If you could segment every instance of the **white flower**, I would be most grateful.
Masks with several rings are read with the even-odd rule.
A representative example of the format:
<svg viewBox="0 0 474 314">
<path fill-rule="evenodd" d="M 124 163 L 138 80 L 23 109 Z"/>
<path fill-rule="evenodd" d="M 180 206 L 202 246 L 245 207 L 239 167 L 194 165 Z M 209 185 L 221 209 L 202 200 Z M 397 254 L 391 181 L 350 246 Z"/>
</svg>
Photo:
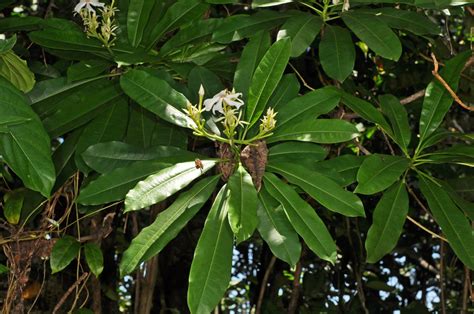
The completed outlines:
<svg viewBox="0 0 474 314">
<path fill-rule="evenodd" d="M 244 104 L 243 100 L 239 99 L 242 95 L 242 93 L 237 93 L 233 89 L 231 93 L 226 89 L 217 94 L 213 97 L 204 101 L 204 111 L 208 111 L 212 110 L 213 115 L 217 111 L 224 114 L 223 104 L 226 104 L 227 106 L 234 107 L 238 109 Z"/>
<path fill-rule="evenodd" d="M 78 13 L 82 12 L 81 11 L 84 7 L 90 12 L 95 12 L 94 8 L 91 6 L 100 7 L 104 7 L 105 5 L 104 3 L 100 2 L 97 0 L 80 0 L 80 2 L 75 6 L 74 11 Z"/>
</svg>

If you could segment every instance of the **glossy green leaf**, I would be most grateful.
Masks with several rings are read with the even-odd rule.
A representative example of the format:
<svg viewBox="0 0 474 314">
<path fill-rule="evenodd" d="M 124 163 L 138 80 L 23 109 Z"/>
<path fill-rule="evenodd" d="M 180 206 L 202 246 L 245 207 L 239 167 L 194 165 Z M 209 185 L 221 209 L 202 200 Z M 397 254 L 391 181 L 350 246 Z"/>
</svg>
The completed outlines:
<svg viewBox="0 0 474 314">
<path fill-rule="evenodd" d="M 252 2 L 252 6 L 253 8 L 262 7 L 268 7 L 282 5 L 284 4 L 293 2 L 293 0 L 275 0 L 277 1 L 271 0 L 253 0 Z"/>
<path fill-rule="evenodd" d="M 384 129 L 387 133 L 392 134 L 391 128 L 387 121 L 381 113 L 381 112 L 376 109 L 372 104 L 362 99 L 345 92 L 341 90 L 342 96 L 341 101 L 348 107 L 352 110 L 358 114 L 364 119 L 368 121 L 372 122 L 378 125 Z"/>
<path fill-rule="evenodd" d="M 419 127 L 420 138 L 419 145 L 420 147 L 428 136 L 432 134 L 440 125 L 453 102 L 453 98 L 442 84 L 438 80 L 434 78 L 432 82 L 426 88 L 420 120 Z M 461 72 L 467 60 L 471 55 L 471 51 L 466 51 L 446 62 L 446 66 L 442 68 L 439 74 L 454 91 L 456 92 Z"/>
<path fill-rule="evenodd" d="M 128 39 L 133 47 L 137 47 L 140 43 L 142 39 L 144 31 L 154 4 L 154 1 L 140 0 L 130 0 L 128 8 L 127 25 Z"/>
<path fill-rule="evenodd" d="M 285 74 L 280 81 L 275 91 L 271 97 L 268 102 L 267 107 L 271 107 L 277 112 L 293 99 L 297 97 L 300 89 L 300 84 L 295 74 Z"/>
<path fill-rule="evenodd" d="M 341 182 L 337 181 L 339 183 L 343 186 L 347 186 L 355 182 L 357 177 L 357 173 L 362 163 L 366 156 L 358 156 L 346 154 L 338 157 L 332 158 L 328 160 L 318 162 L 316 165 L 315 170 L 319 172 L 323 172 L 323 169 L 327 169 L 335 171 L 338 173 L 341 179 Z"/>
<path fill-rule="evenodd" d="M 326 25 L 324 29 L 324 33 L 319 45 L 319 58 L 324 71 L 328 76 L 341 82 L 343 82 L 350 74 L 351 76 L 354 67 L 356 54 L 355 55 L 355 50 L 350 33 L 347 29 L 337 26 Z"/>
<path fill-rule="evenodd" d="M 237 243 L 239 243 L 251 237 L 258 224 L 257 213 L 258 201 L 257 192 L 253 184 L 251 176 L 249 174 L 240 163 L 233 175 L 228 179 L 228 186 L 229 192 L 227 205 L 229 221 L 231 228 L 236 237 Z"/>
<path fill-rule="evenodd" d="M 12 49 L 13 48 L 17 41 L 17 37 L 14 33 L 14 35 L 7 39 L 0 39 L 0 55 L 2 55 L 6 53 Z"/>
<path fill-rule="evenodd" d="M 378 154 L 374 154 L 367 157 L 362 164 L 359 169 L 357 176 L 358 185 L 355 191 L 356 193 L 370 195 L 384 190 L 390 186 L 399 179 L 399 178 L 408 168 L 410 161 L 406 158 L 399 156 L 395 156 Z"/>
<path fill-rule="evenodd" d="M 268 10 L 264 10 L 250 16 L 248 15 L 239 14 L 231 16 L 225 19 L 221 26 L 214 32 L 212 39 L 214 41 L 225 44 L 245 38 L 254 36 L 256 34 L 261 31 L 266 31 L 283 23 L 291 15 L 283 12 L 277 12 Z"/>
<path fill-rule="evenodd" d="M 259 220 L 258 231 L 267 244 L 274 255 L 280 259 L 286 262 L 292 267 L 294 267 L 298 261 L 301 254 L 301 244 L 298 235 L 293 228 L 285 213 L 282 206 L 275 200 L 263 189 L 259 193 L 260 202 L 257 213 Z"/>
<path fill-rule="evenodd" d="M 144 180 L 139 182 L 134 188 L 127 193 L 125 201 L 125 212 L 136 210 L 155 204 L 167 198 L 187 186 L 194 180 L 209 170 L 213 168 L 217 161 L 215 160 L 201 160 L 203 168 L 196 168 L 195 161 L 180 163 L 164 169 L 148 177 Z"/>
<path fill-rule="evenodd" d="M 89 167 L 100 173 L 106 173 L 118 168 L 125 167 L 137 161 L 158 159 L 178 162 L 181 161 L 190 161 L 195 159 L 198 155 L 193 153 L 176 147 L 168 146 L 154 146 L 147 148 L 145 148 L 116 141 L 101 143 L 90 146 L 82 155 L 83 158 Z"/>
<path fill-rule="evenodd" d="M 468 220 L 460 210 L 455 205 L 447 192 L 442 187 L 423 176 L 419 176 L 420 184 L 420 189 L 427 201 L 432 214 L 448 240 L 451 247 L 462 262 L 471 269 L 474 269 L 474 237 L 471 225 Z"/>
<path fill-rule="evenodd" d="M 96 77 L 103 73 L 107 69 L 112 66 L 109 62 L 102 60 L 89 60 L 85 61 L 81 61 L 70 66 L 67 70 L 67 77 L 69 82 L 79 81 Z"/>
<path fill-rule="evenodd" d="M 287 20 L 281 27 L 277 35 L 277 40 L 287 37 L 291 38 L 292 47 L 291 50 L 291 57 L 297 57 L 304 53 L 310 46 L 319 32 L 323 23 L 322 19 L 319 16 L 304 12 L 299 11 L 295 11 L 294 15 L 287 19 Z"/>
<path fill-rule="evenodd" d="M 278 41 L 271 46 L 265 54 L 256 69 L 252 79 L 249 91 L 248 101 L 246 107 L 246 119 L 250 124 L 251 126 L 258 121 L 267 103 L 278 84 L 283 74 L 289 60 L 291 48 L 291 42 L 287 37 Z"/>
<path fill-rule="evenodd" d="M 380 19 L 376 16 L 369 14 L 355 11 L 351 11 L 342 15 L 342 18 L 344 22 L 361 40 L 367 44 L 369 48 L 382 57 L 396 61 L 400 58 L 402 51 L 402 46 L 400 41 L 396 34 Z"/>
<path fill-rule="evenodd" d="M 160 48 L 159 53 L 161 55 L 170 55 L 177 51 L 175 49 L 185 46 L 190 46 L 195 43 L 206 38 L 210 38 L 213 32 L 220 26 L 224 19 L 218 18 L 209 18 L 204 20 L 197 20 L 190 24 L 180 29 L 179 32 L 174 35 Z"/>
<path fill-rule="evenodd" d="M 403 226 L 408 212 L 409 200 L 404 181 L 400 181 L 385 191 L 382 197 L 379 201 L 373 213 L 373 221 L 367 235 L 365 246 L 367 253 L 367 263 L 375 263 L 394 249 L 403 230 Z"/>
<path fill-rule="evenodd" d="M 21 190 L 16 190 L 5 193 L 3 197 L 3 213 L 6 219 L 10 224 L 15 225 L 19 223 L 22 209 L 24 201 L 25 195 Z"/>
<path fill-rule="evenodd" d="M 99 246 L 95 243 L 85 243 L 84 248 L 85 258 L 88 266 L 92 273 L 97 277 L 102 273 L 104 266 L 104 261 L 102 252 Z"/>
<path fill-rule="evenodd" d="M 403 9 L 387 8 L 383 8 L 375 9 L 371 11 L 378 16 L 378 18 L 392 28 L 400 29 L 409 31 L 417 35 L 439 35 L 441 31 L 438 25 L 434 23 L 426 16 L 423 14 Z"/>
<path fill-rule="evenodd" d="M 360 199 L 354 194 L 343 189 L 335 182 L 329 178 L 314 171 L 309 170 L 305 167 L 300 165 L 284 162 L 278 162 L 277 164 L 267 164 L 267 171 L 275 172 L 285 177 L 291 183 L 297 185 L 322 205 L 330 210 L 349 217 L 365 217 L 364 207 Z"/>
<path fill-rule="evenodd" d="M 273 174 L 266 173 L 264 177 L 264 187 L 272 197 L 279 201 L 292 225 L 296 232 L 300 235 L 311 250 L 322 259 L 334 264 L 337 256 L 336 245 L 329 232 L 323 222 L 318 216 L 312 207 L 308 203 L 301 199 L 297 193 L 288 185 L 284 183 Z"/>
<path fill-rule="evenodd" d="M 247 99 L 252 79 L 256 68 L 264 55 L 269 48 L 271 43 L 270 35 L 266 32 L 262 31 L 253 36 L 252 36 L 243 50 L 234 75 L 234 81 L 233 86 L 237 92 L 242 92 L 244 96 L 244 99 Z"/>
<path fill-rule="evenodd" d="M 24 95 L 8 82 L 0 77 L 0 101 L 2 105 L 0 107 L 0 117 L 19 117 L 26 120 L 24 123 L 6 126 L 8 129 L 0 133 L 0 153 L 9 167 L 21 178 L 25 186 L 33 190 L 38 191 L 45 196 L 49 196 L 55 180 L 55 171 L 51 156 L 51 151 L 50 140 L 39 119 L 28 104 Z"/>
<path fill-rule="evenodd" d="M 52 249 L 50 259 L 50 263 L 52 274 L 54 274 L 66 268 L 78 255 L 81 247 L 79 242 L 72 236 L 67 235 L 57 240 Z"/>
<path fill-rule="evenodd" d="M 219 179 L 219 175 L 201 180 L 187 191 L 180 194 L 180 195 L 172 205 L 158 215 L 153 223 L 147 227 L 141 230 L 139 234 L 133 239 L 130 245 L 124 253 L 120 263 L 120 270 L 121 276 L 131 273 L 141 262 L 145 261 L 159 253 L 187 224 L 207 201 L 211 195 Z"/>
<path fill-rule="evenodd" d="M 12 83 L 15 87 L 24 92 L 29 92 L 33 87 L 35 83 L 35 79 L 34 75 L 28 67 L 26 61 L 17 56 L 13 51 L 9 51 L 3 54 L 0 54 L 0 76 L 2 76 Z"/>
<path fill-rule="evenodd" d="M 408 115 L 405 107 L 401 105 L 399 101 L 395 96 L 391 95 L 383 95 L 379 97 L 380 105 L 383 112 L 388 118 L 390 122 L 393 132 L 393 138 L 396 143 L 406 152 L 411 139 L 411 132 L 408 119 Z"/>
<path fill-rule="evenodd" d="M 203 15 L 205 11 L 209 8 L 208 4 L 203 3 L 199 0 L 178 0 L 172 5 L 171 5 L 159 22 L 151 31 L 150 38 L 150 43 L 147 48 L 147 50 L 151 48 L 168 32 L 176 29 L 185 24 L 197 19 Z"/>
<path fill-rule="evenodd" d="M 175 90 L 165 81 L 144 71 L 138 70 L 131 70 L 121 77 L 120 84 L 125 93 L 142 106 L 152 112 L 169 122 L 183 127 L 192 128 L 196 124 L 182 111 L 186 106 L 187 100 L 185 96 Z"/>
<path fill-rule="evenodd" d="M 471 145 L 465 145 L 459 144 L 448 148 L 440 150 L 427 154 L 423 158 L 424 161 L 431 163 L 455 163 L 472 167 L 474 167 L 474 147 Z"/>
<path fill-rule="evenodd" d="M 123 95 L 116 81 L 103 80 L 95 82 L 94 93 L 91 93 L 90 86 L 87 85 L 81 86 L 80 90 L 64 96 L 60 92 L 56 97 L 52 97 L 36 103 L 33 107 L 42 119 L 45 128 L 52 138 L 60 136 L 67 133 L 88 122 L 104 111 L 106 106 L 111 103 L 118 101 Z"/>
<path fill-rule="evenodd" d="M 115 102 L 102 113 L 88 124 L 84 129 L 80 137 L 76 147 L 75 160 L 79 170 L 83 172 L 87 172 L 90 170 L 81 155 L 85 150 L 94 144 L 116 140 L 121 140 L 124 136 L 127 128 L 128 116 L 128 103 L 124 97 Z"/>
<path fill-rule="evenodd" d="M 333 88 L 322 88 L 309 92 L 302 96 L 295 98 L 283 106 L 278 111 L 276 128 L 281 128 L 290 125 L 294 125 L 304 120 L 315 119 L 321 115 L 329 112 L 337 106 L 340 100 L 341 96 L 339 91 Z"/>
<path fill-rule="evenodd" d="M 274 163 L 279 161 L 283 161 L 292 162 L 298 163 L 304 160 L 308 160 L 312 162 L 316 162 L 325 159 L 328 153 L 324 148 L 316 144 L 311 143 L 299 142 L 287 142 L 279 144 L 272 146 L 269 150 L 268 157 L 270 161 Z"/>
<path fill-rule="evenodd" d="M 333 143 L 337 143 L 349 141 L 359 136 L 359 131 L 354 125 L 344 120 L 330 119 L 316 119 L 314 120 L 306 120 L 293 125 L 288 125 L 283 128 L 277 128 L 274 133 L 274 135 L 268 138 L 267 142 L 270 143 L 281 141 L 286 141 L 290 140 L 328 144 Z"/>
<path fill-rule="evenodd" d="M 189 309 L 191 313 L 209 313 L 213 311 L 223 296 L 229 284 L 231 278 L 233 243 L 233 234 L 228 222 L 226 205 L 227 189 L 225 184 L 221 189 L 214 202 L 207 218 L 196 248 L 190 270 L 187 300 Z"/>
<path fill-rule="evenodd" d="M 149 176 L 171 165 L 169 164 L 158 161 L 148 160 L 150 161 L 138 161 L 126 167 L 116 169 L 100 176 L 95 180 L 91 182 L 86 186 L 81 189 L 77 202 L 84 205 L 96 205 L 103 204 L 124 199 L 128 191 L 134 187 L 138 182 L 145 179 Z"/>
</svg>

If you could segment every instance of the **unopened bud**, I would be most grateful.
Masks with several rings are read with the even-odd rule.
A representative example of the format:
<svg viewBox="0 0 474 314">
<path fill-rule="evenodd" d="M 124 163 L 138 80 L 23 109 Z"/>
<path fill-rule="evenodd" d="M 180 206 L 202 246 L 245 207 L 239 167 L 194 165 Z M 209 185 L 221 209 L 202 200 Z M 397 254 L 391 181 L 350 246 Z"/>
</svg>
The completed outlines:
<svg viewBox="0 0 474 314">
<path fill-rule="evenodd" d="M 198 91 L 200 97 L 204 97 L 205 93 L 205 91 L 203 85 L 201 84 L 199 89 L 199 93 Z"/>
</svg>

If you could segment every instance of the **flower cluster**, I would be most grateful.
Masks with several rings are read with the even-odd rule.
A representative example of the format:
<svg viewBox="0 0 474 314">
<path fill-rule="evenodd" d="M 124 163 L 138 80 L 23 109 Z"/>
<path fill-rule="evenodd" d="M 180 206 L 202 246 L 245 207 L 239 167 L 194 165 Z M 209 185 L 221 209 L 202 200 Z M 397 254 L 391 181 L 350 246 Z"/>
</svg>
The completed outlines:
<svg viewBox="0 0 474 314">
<path fill-rule="evenodd" d="M 187 108 L 183 111 L 195 122 L 197 126 L 194 130 L 194 134 L 230 144 L 249 144 L 257 140 L 270 136 L 272 131 L 276 125 L 276 114 L 272 108 L 268 109 L 266 115 L 262 117 L 258 135 L 246 141 L 245 136 L 250 126 L 248 122 L 242 120 L 243 113 L 240 109 L 245 104 L 241 98 L 243 93 L 238 93 L 234 90 L 230 91 L 226 89 L 219 92 L 211 98 L 204 100 L 205 91 L 202 84 L 199 91 L 199 102 L 197 105 L 187 104 Z M 203 112 L 213 112 L 209 120 L 213 122 L 221 122 L 223 128 L 222 132 L 226 137 L 225 139 L 218 134 L 206 130 L 206 119 L 203 118 Z M 246 128 L 240 133 L 241 137 L 237 139 L 239 133 L 238 131 L 239 127 Z"/>
<path fill-rule="evenodd" d="M 81 0 L 76 6 L 74 10 L 77 13 L 81 16 L 87 36 L 99 39 L 108 50 L 113 45 L 116 36 L 115 32 L 118 28 L 115 22 L 115 14 L 117 10 L 114 6 L 114 0 L 109 6 L 97 0 Z M 94 7 L 99 7 L 99 17 L 94 8 Z"/>
</svg>

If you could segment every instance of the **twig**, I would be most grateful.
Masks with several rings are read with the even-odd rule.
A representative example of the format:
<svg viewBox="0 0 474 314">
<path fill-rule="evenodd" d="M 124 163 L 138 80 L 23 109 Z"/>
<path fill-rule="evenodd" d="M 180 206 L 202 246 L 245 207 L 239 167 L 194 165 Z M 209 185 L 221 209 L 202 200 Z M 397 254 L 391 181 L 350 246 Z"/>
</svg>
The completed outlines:
<svg viewBox="0 0 474 314">
<path fill-rule="evenodd" d="M 293 288 L 290 301 L 288 308 L 288 314 L 293 314 L 297 313 L 298 303 L 299 303 L 300 291 L 300 279 L 302 268 L 301 259 L 297 264 L 295 270 L 293 284 Z"/>
<path fill-rule="evenodd" d="M 69 288 L 60 300 L 56 306 L 55 306 L 53 311 L 52 314 L 54 314 L 58 313 L 58 312 L 61 307 L 66 301 L 69 296 L 81 283 L 83 281 L 89 276 L 89 273 L 88 272 L 84 272 L 76 281 L 74 284 L 69 287 Z"/>
<path fill-rule="evenodd" d="M 466 266 L 464 266 L 464 274 L 465 272 L 464 281 L 463 295 L 462 302 L 462 309 L 461 313 L 463 314 L 467 314 L 468 312 L 469 295 L 471 294 L 469 292 L 470 286 L 472 290 L 472 287 L 470 277 L 470 271 L 468 267 Z"/>
<path fill-rule="evenodd" d="M 294 66 L 290 63 L 289 64 L 290 66 L 293 70 L 297 76 L 301 81 L 305 87 L 306 87 L 312 91 L 313 91 L 316 89 L 314 88 L 307 84 L 307 83 L 302 76 Z"/>
<path fill-rule="evenodd" d="M 439 67 L 438 62 L 434 54 L 435 53 L 431 53 L 431 56 L 433 60 L 434 66 L 432 73 L 435 77 L 443 86 L 449 93 L 458 104 L 465 109 L 470 111 L 474 111 L 474 107 L 469 106 L 463 103 L 462 101 L 446 82 L 443 78 L 439 75 L 438 70 Z"/>
<path fill-rule="evenodd" d="M 267 267 L 261 284 L 258 300 L 257 302 L 255 314 L 260 314 L 261 312 L 261 308 L 263 301 L 268 281 L 269 277 L 272 272 L 276 261 L 276 257 L 274 256 L 273 255 Z"/>
<path fill-rule="evenodd" d="M 364 153 L 364 155 L 371 155 L 371 152 L 369 151 L 363 146 L 362 145 L 356 138 L 354 141 L 354 142 L 358 148 L 358 149 Z"/>
<path fill-rule="evenodd" d="M 405 105 L 413 102 L 425 96 L 425 91 L 427 90 L 423 89 L 405 98 L 400 100 L 400 103 L 403 105 Z"/>
<path fill-rule="evenodd" d="M 440 292 L 441 298 L 441 310 L 442 314 L 446 314 L 446 300 L 445 283 L 444 285 L 445 277 L 445 261 L 444 257 L 445 253 L 445 243 L 441 240 L 440 247 L 440 270 L 439 274 L 440 288 L 441 294 Z"/>
<path fill-rule="evenodd" d="M 388 146 L 391 153 L 391 155 L 396 155 L 394 150 L 385 132 L 382 132 L 384 139 L 387 145 Z"/>
<path fill-rule="evenodd" d="M 434 237 L 442 240 L 447 243 L 449 243 L 447 239 L 441 236 L 430 230 L 417 221 L 411 217 L 407 215 L 407 219 L 414 224 Z"/>
</svg>

